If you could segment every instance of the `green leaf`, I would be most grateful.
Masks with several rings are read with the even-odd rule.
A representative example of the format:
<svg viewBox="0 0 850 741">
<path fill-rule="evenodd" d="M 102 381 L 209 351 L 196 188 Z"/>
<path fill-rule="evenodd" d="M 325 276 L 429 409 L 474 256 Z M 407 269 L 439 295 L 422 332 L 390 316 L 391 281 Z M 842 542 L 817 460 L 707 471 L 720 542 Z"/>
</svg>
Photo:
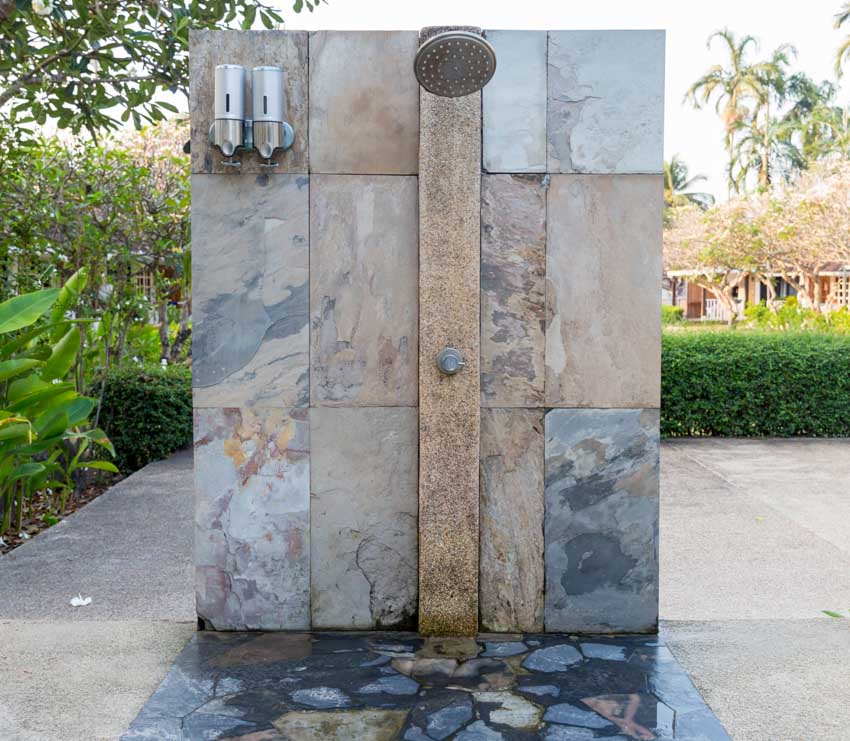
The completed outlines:
<svg viewBox="0 0 850 741">
<path fill-rule="evenodd" d="M 71 383 L 64 383 L 48 384 L 41 382 L 42 385 L 38 387 L 29 387 L 17 394 L 13 402 L 10 390 L 8 410 L 19 412 L 23 412 L 45 402 L 55 397 L 66 394 L 69 392 L 75 393 L 74 385 Z M 13 381 L 12 385 L 16 384 L 20 381 Z M 19 380 L 27 380 L 28 377 Z"/>
<path fill-rule="evenodd" d="M 32 325 L 44 314 L 49 310 L 59 296 L 60 289 L 45 289 L 37 292 L 22 295 L 8 300 L 0 304 L 0 334 L 11 332 Z"/>
<path fill-rule="evenodd" d="M 839 613 L 835 611 L 827 610 L 822 610 L 823 613 L 830 617 L 835 618 L 843 618 L 844 616 Z"/>
<path fill-rule="evenodd" d="M 57 300 L 53 308 L 51 316 L 51 323 L 58 324 L 51 333 L 51 342 L 56 343 L 64 333 L 64 325 L 62 321 L 65 317 L 66 312 L 70 310 L 78 301 L 80 293 L 84 290 L 87 280 L 87 269 L 83 266 L 73 274 L 65 283 L 61 289 Z"/>
<path fill-rule="evenodd" d="M 84 433 L 86 437 L 105 449 L 113 456 L 115 456 L 115 450 L 109 438 L 103 430 L 96 428 L 97 429 L 90 430 Z"/>
<path fill-rule="evenodd" d="M 40 365 L 40 360 L 25 358 L 23 359 L 15 359 L 0 361 L 0 382 L 7 380 L 30 370 Z"/>
<path fill-rule="evenodd" d="M 69 426 L 68 418 L 64 411 L 48 411 L 36 418 L 32 424 L 40 440 L 62 436 Z"/>
<path fill-rule="evenodd" d="M 9 481 L 19 480 L 18 479 L 31 477 L 43 472 L 45 468 L 41 463 L 29 462 L 21 465 L 14 469 L 9 476 Z"/>
<path fill-rule="evenodd" d="M 31 429 L 28 423 L 14 423 L 0 426 L 0 440 L 11 440 L 17 438 L 29 439 L 28 438 Z"/>
<path fill-rule="evenodd" d="M 68 427 L 74 427 L 83 424 L 87 419 L 97 404 L 97 400 L 87 397 L 80 396 L 62 403 L 58 408 L 62 410 L 68 417 Z"/>
<path fill-rule="evenodd" d="M 44 380 L 52 380 L 64 377 L 75 363 L 81 340 L 80 331 L 73 325 L 56 344 L 50 357 L 44 364 L 40 372 L 40 377 Z"/>
<path fill-rule="evenodd" d="M 106 461 L 84 461 L 74 468 L 87 469 L 94 469 L 106 471 L 117 474 L 120 473 L 118 469 L 113 463 Z"/>
</svg>

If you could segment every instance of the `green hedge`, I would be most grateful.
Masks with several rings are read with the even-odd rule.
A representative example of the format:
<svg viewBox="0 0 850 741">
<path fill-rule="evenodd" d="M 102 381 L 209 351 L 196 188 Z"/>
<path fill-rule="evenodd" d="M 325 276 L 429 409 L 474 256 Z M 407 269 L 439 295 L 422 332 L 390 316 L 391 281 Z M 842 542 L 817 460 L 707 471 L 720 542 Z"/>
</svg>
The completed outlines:
<svg viewBox="0 0 850 741">
<path fill-rule="evenodd" d="M 714 435 L 719 436 L 850 436 L 850 336 L 816 333 L 766 333 L 751 331 L 695 332 L 663 333 L 662 365 L 661 431 L 664 436 Z"/>
<path fill-rule="evenodd" d="M 683 307 L 662 304 L 661 309 L 661 321 L 662 325 L 669 325 L 681 323 L 684 317 L 684 311 Z"/>
<path fill-rule="evenodd" d="M 182 366 L 158 367 L 122 367 L 108 375 L 99 422 L 116 448 L 115 464 L 125 476 L 152 461 L 163 459 L 175 451 L 190 445 L 192 441 L 192 404 L 191 371 Z"/>
</svg>

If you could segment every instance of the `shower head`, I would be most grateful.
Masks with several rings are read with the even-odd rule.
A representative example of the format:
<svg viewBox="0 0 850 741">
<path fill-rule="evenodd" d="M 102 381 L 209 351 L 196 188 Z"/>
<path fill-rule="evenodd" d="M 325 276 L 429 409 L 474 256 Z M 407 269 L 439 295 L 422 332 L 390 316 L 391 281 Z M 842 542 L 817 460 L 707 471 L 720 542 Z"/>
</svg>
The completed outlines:
<svg viewBox="0 0 850 741">
<path fill-rule="evenodd" d="M 433 36 L 424 41 L 417 52 L 414 65 L 415 74 L 421 86 L 431 93 L 446 97 L 460 97 L 479 91 L 490 81 L 496 69 L 496 55 L 491 45 L 480 35 L 462 30 L 450 30 Z"/>
</svg>

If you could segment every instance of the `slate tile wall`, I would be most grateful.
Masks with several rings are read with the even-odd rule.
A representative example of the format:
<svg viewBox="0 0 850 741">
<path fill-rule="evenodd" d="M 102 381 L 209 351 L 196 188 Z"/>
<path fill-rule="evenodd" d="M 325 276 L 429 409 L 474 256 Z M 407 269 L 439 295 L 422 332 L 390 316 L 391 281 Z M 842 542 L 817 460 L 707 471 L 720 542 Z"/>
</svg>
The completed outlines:
<svg viewBox="0 0 850 741">
<path fill-rule="evenodd" d="M 417 187 L 419 90 L 411 70 L 417 41 L 416 32 L 192 32 L 191 40 L 193 279 L 197 602 L 199 615 L 214 629 L 410 628 L 417 608 L 417 544 L 418 264 Z M 251 65 L 276 63 L 285 69 L 288 119 L 297 132 L 294 149 L 274 156 L 279 169 L 261 169 L 254 153 L 240 153 L 241 169 L 222 167 L 222 156 L 208 144 L 215 64 Z"/>
<path fill-rule="evenodd" d="M 651 31 L 494 31 L 486 33 L 497 52 L 500 67 L 483 96 L 482 263 L 482 444 L 480 516 L 482 552 L 480 595 L 482 625 L 519 632 L 534 613 L 528 606 L 545 603 L 541 618 L 545 631 L 652 631 L 657 624 L 658 412 L 660 401 L 660 317 L 664 32 Z"/>
<path fill-rule="evenodd" d="M 419 90 L 411 71 L 417 32 L 192 32 L 192 145 L 197 600 L 200 615 L 218 629 L 390 628 L 411 626 L 417 603 L 418 225 Z M 490 630 L 651 631 L 657 622 L 657 461 L 663 66 L 664 36 L 657 31 L 488 32 L 500 60 L 497 75 L 482 95 L 481 320 L 480 623 Z M 276 156 L 278 170 L 261 169 L 255 155 L 244 154 L 240 173 L 224 167 L 206 139 L 212 105 L 212 67 L 224 63 L 281 64 L 286 70 L 287 116 L 297 130 L 294 149 Z M 382 568 L 388 553 L 402 566 L 392 571 Z"/>
</svg>

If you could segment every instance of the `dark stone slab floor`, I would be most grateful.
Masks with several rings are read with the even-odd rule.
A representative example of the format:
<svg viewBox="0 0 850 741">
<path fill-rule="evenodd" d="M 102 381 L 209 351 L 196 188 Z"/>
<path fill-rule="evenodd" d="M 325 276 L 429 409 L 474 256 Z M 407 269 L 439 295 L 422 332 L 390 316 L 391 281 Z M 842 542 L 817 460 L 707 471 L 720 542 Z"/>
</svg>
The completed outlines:
<svg viewBox="0 0 850 741">
<path fill-rule="evenodd" d="M 722 741 L 730 738 L 668 649 L 654 637 L 585 637 L 545 635 L 482 635 L 475 639 L 421 637 L 400 633 L 199 633 L 193 637 L 122 739 L 137 741 L 153 739 L 238 739 L 245 741 L 393 741 L 527 741 L 583 741 L 595 739 L 676 739 L 682 741 Z"/>
</svg>

